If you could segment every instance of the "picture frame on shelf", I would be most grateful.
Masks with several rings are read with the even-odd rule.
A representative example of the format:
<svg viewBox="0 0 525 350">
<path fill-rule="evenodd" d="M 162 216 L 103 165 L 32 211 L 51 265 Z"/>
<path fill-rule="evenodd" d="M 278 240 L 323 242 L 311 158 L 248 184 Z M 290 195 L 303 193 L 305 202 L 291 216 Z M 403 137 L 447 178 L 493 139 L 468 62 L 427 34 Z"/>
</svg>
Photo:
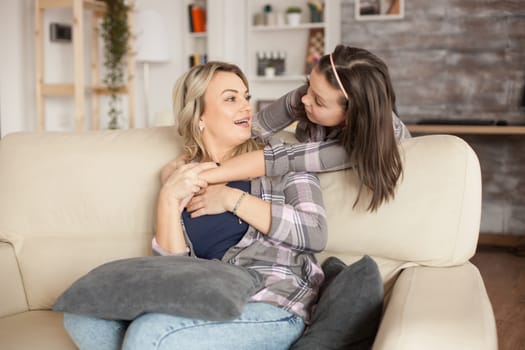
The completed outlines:
<svg viewBox="0 0 525 350">
<path fill-rule="evenodd" d="M 404 19 L 404 12 L 405 0 L 355 0 L 355 18 L 358 20 L 387 20 Z"/>
<path fill-rule="evenodd" d="M 258 112 L 269 105 L 275 101 L 276 100 L 258 100 L 256 104 L 256 111 L 254 112 Z"/>
<path fill-rule="evenodd" d="M 305 59 L 305 65 L 304 74 L 309 75 L 312 69 L 317 63 L 324 54 L 325 48 L 324 29 L 320 28 L 313 28 L 309 30 Z"/>
</svg>

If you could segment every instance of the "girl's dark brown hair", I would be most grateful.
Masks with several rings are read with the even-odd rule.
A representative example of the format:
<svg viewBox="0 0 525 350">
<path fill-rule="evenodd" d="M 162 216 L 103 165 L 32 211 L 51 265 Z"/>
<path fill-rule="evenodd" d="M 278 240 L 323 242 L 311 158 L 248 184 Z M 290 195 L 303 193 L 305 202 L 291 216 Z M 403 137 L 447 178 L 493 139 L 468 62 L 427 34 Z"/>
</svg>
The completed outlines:
<svg viewBox="0 0 525 350">
<path fill-rule="evenodd" d="M 368 51 L 363 49 L 339 45 L 335 49 L 332 56 L 337 73 L 349 97 L 348 102 L 343 95 L 340 102 L 345 110 L 345 123 L 341 128 L 339 140 L 349 155 L 360 181 L 360 188 L 354 207 L 359 200 L 364 188 L 371 192 L 371 199 L 367 209 L 371 211 L 377 210 L 381 204 L 394 198 L 396 186 L 402 174 L 402 163 L 394 132 L 392 114 L 395 109 L 395 95 L 386 64 L 379 58 Z M 331 66 L 329 55 L 325 55 L 320 60 L 315 69 L 327 79 L 333 87 L 339 90 L 340 88 Z"/>
</svg>

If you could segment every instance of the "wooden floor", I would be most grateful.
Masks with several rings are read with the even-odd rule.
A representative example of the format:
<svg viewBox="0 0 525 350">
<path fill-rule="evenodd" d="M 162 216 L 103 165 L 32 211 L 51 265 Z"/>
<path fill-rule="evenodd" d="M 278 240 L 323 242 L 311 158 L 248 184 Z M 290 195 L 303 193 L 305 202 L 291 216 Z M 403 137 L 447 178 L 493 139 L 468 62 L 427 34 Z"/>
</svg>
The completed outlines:
<svg viewBox="0 0 525 350">
<path fill-rule="evenodd" d="M 525 350 L 525 249 L 514 249 L 486 246 L 479 246 L 476 254 L 470 261 L 477 266 L 481 273 L 490 299 L 493 307 L 497 323 L 499 350 Z"/>
</svg>

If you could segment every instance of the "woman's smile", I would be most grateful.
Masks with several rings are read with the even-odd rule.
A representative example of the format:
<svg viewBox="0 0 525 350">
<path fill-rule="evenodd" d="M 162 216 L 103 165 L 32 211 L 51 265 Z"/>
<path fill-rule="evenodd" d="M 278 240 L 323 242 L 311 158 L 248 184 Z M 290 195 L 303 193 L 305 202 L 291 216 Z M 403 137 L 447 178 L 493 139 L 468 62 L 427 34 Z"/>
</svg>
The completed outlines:
<svg viewBox="0 0 525 350">
<path fill-rule="evenodd" d="M 237 126 L 244 128 L 250 128 L 251 126 L 251 117 L 249 116 L 243 118 L 235 120 L 234 123 Z"/>
</svg>

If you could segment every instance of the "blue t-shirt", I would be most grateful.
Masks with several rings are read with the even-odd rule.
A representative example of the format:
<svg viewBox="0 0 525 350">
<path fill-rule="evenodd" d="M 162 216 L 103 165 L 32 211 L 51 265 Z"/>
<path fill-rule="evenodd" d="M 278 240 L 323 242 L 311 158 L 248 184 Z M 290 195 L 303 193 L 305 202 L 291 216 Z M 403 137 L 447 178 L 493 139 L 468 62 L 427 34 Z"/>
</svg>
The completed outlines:
<svg viewBox="0 0 525 350">
<path fill-rule="evenodd" d="M 230 212 L 213 215 L 207 215 L 195 218 L 190 218 L 189 213 L 184 209 L 182 216 L 186 231 L 191 242 L 195 253 L 197 257 L 207 259 L 221 259 L 228 249 L 238 243 L 246 232 L 249 225 L 243 221 L 240 222 L 238 218 Z M 239 189 L 244 191 L 250 193 L 251 187 L 250 181 L 234 181 L 227 184 L 230 187 Z"/>
</svg>

